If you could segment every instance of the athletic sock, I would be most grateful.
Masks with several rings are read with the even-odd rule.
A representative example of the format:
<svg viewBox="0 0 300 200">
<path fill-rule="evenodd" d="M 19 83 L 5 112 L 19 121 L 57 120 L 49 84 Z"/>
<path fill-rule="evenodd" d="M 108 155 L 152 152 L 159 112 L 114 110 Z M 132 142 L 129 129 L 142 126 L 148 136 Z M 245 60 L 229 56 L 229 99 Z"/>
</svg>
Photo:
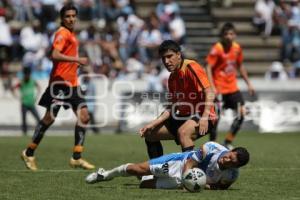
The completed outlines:
<svg viewBox="0 0 300 200">
<path fill-rule="evenodd" d="M 103 174 L 105 179 L 110 180 L 116 177 L 124 176 L 123 177 L 129 176 L 131 175 L 127 173 L 127 167 L 131 164 L 129 163 L 125 164 L 124 164 L 112 169 L 107 171 Z"/>
<path fill-rule="evenodd" d="M 160 141 L 154 142 L 146 141 L 145 139 L 145 142 L 147 146 L 147 150 L 149 158 L 151 159 L 159 157 L 163 155 L 163 149 L 162 145 Z"/>
<path fill-rule="evenodd" d="M 188 152 L 193 150 L 194 148 L 194 144 L 193 146 L 189 146 L 189 147 L 182 148 L 182 152 Z"/>
<path fill-rule="evenodd" d="M 49 128 L 52 123 L 48 125 L 47 125 L 42 121 L 40 121 L 36 127 L 34 133 L 32 137 L 32 141 L 28 146 L 25 153 L 26 153 L 27 156 L 34 156 L 34 152 L 37 147 L 42 139 L 44 135 L 44 134 L 48 128 Z"/>
<path fill-rule="evenodd" d="M 81 154 L 83 151 L 83 146 L 80 145 L 76 145 L 75 147 L 74 145 L 72 158 L 75 160 L 77 160 L 81 158 Z"/>
<path fill-rule="evenodd" d="M 75 128 L 75 144 L 73 150 L 73 159 L 77 160 L 81 158 L 81 154 L 83 151 L 83 146 L 85 139 L 86 128 L 76 125 Z"/>
</svg>

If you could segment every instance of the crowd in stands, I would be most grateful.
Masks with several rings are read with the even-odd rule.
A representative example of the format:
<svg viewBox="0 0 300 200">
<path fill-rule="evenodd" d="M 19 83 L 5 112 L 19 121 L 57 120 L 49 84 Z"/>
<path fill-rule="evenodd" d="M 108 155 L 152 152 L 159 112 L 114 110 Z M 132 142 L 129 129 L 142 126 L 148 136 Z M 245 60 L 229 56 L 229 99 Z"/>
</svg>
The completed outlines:
<svg viewBox="0 0 300 200">
<path fill-rule="evenodd" d="M 275 62 L 270 65 L 270 71 L 282 71 L 281 65 L 291 65 L 292 69 L 287 71 L 290 78 L 300 77 L 300 0 L 257 0 L 254 8 L 255 12 L 255 16 L 253 18 L 253 24 L 264 39 L 268 39 L 271 34 L 279 34 L 281 38 L 280 58 L 279 62 Z M 277 77 L 280 79 L 287 76 L 274 76 L 274 78 Z M 266 77 L 270 77 L 267 71 Z M 273 74 L 278 74 L 277 72 Z"/>
<path fill-rule="evenodd" d="M 125 79 L 129 80 L 140 79 L 149 79 L 150 84 L 149 88 L 156 89 L 162 87 L 151 86 L 151 81 L 153 76 L 157 77 L 157 73 L 163 73 L 160 65 L 157 53 L 157 49 L 161 42 L 166 39 L 172 39 L 184 46 L 185 40 L 185 24 L 180 15 L 180 6 L 173 0 L 162 0 L 157 3 L 156 8 L 147 16 L 139 17 L 136 12 L 136 3 L 132 0 L 73 0 L 79 11 L 76 31 L 80 43 L 80 54 L 88 56 L 90 60 L 89 71 L 95 73 L 104 75 L 111 79 Z M 59 26 L 59 20 L 58 11 L 64 4 L 70 2 L 70 0 L 0 0 L 0 27 L 1 31 L 0 40 L 0 71 L 2 80 L 5 84 L 5 88 L 10 85 L 10 79 L 12 68 L 11 63 L 21 63 L 21 67 L 31 67 L 33 78 L 40 79 L 47 78 L 52 68 L 52 64 L 48 56 L 51 49 L 51 42 L 54 33 Z"/>
<path fill-rule="evenodd" d="M 185 46 L 186 33 L 185 24 L 180 14 L 180 5 L 174 0 L 160 0 L 153 11 L 147 16 L 140 17 L 137 13 L 137 6 L 135 0 L 72 0 L 79 10 L 77 27 L 76 31 L 81 44 L 80 53 L 89 57 L 90 61 L 89 71 L 98 74 L 102 74 L 111 79 L 133 80 L 138 79 L 147 79 L 149 83 L 149 90 L 161 91 L 165 89 L 165 80 L 169 74 L 161 67 L 157 52 L 157 48 L 164 39 L 172 39 Z M 58 10 L 71 0 L 0 0 L 0 74 L 5 90 L 11 86 L 11 77 L 15 75 L 15 71 L 20 71 L 24 67 L 31 67 L 33 79 L 47 79 L 52 67 L 52 63 L 48 56 L 50 51 L 53 34 L 59 26 Z M 256 0 L 254 8 L 255 13 L 252 22 L 263 39 L 267 40 L 269 36 L 276 33 L 281 35 L 281 56 L 279 62 L 284 66 L 289 62 L 294 68 L 288 72 L 288 77 L 300 77 L 300 0 Z M 232 4 L 232 0 L 227 0 L 222 3 L 229 8 Z M 13 63 L 22 63 L 17 68 Z M 270 71 L 273 65 L 270 64 Z M 278 69 L 278 64 L 274 69 Z"/>
</svg>

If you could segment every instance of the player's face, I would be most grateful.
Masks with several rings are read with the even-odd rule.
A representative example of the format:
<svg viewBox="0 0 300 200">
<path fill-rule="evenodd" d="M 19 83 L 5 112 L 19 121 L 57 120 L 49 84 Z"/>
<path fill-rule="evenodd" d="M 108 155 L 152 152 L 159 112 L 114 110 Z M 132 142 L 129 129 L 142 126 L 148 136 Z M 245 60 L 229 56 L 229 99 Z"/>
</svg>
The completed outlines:
<svg viewBox="0 0 300 200">
<path fill-rule="evenodd" d="M 64 15 L 63 19 L 62 19 L 64 26 L 66 26 L 68 29 L 73 30 L 75 23 L 77 19 L 76 11 L 74 10 L 67 10 Z"/>
<path fill-rule="evenodd" d="M 224 43 L 229 45 L 230 44 L 233 42 L 236 37 L 236 34 L 234 30 L 229 30 L 225 32 L 223 36 L 223 41 Z"/>
<path fill-rule="evenodd" d="M 180 67 L 181 61 L 182 61 L 181 54 L 182 53 L 178 52 L 177 53 L 171 50 L 169 50 L 163 54 L 162 57 L 162 61 L 165 66 L 166 67 L 168 71 L 173 72 L 179 67 Z"/>
<path fill-rule="evenodd" d="M 218 163 L 220 167 L 225 169 L 230 168 L 235 168 L 237 167 L 239 163 L 237 157 L 237 152 L 233 152 L 231 151 L 227 153 L 222 157 L 218 160 Z"/>
</svg>

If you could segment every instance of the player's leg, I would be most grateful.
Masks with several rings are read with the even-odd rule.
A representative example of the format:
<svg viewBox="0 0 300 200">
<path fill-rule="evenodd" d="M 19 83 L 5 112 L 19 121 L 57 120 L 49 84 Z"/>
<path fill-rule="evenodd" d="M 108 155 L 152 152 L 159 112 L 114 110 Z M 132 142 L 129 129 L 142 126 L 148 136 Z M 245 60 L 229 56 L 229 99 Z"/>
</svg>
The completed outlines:
<svg viewBox="0 0 300 200">
<path fill-rule="evenodd" d="M 86 182 L 89 183 L 94 183 L 102 181 L 107 181 L 111 180 L 116 177 L 138 176 L 140 176 L 151 175 L 150 166 L 149 167 L 149 162 L 145 161 L 147 162 L 137 163 L 135 164 L 129 163 L 121 165 L 110 170 L 105 170 L 102 168 L 98 168 L 100 169 L 96 172 L 89 174 L 86 178 Z"/>
<path fill-rule="evenodd" d="M 198 123 L 195 120 L 189 119 L 179 128 L 177 133 L 179 142 L 180 142 L 182 150 L 182 152 L 190 151 L 193 150 L 194 146 L 194 140 L 198 139 L 197 138 L 198 133 L 199 129 Z"/>
<path fill-rule="evenodd" d="M 145 142 L 147 146 L 147 149 L 148 155 L 150 159 L 162 156 L 163 154 L 163 148 L 161 143 L 160 140 L 173 140 L 175 139 L 174 135 L 171 134 L 165 124 L 164 122 L 163 124 L 162 124 L 154 129 L 151 133 L 145 134 Z"/>
<path fill-rule="evenodd" d="M 26 108 L 22 103 L 21 107 L 21 111 L 22 123 L 22 129 L 23 135 L 27 135 L 27 120 L 26 116 L 27 110 Z"/>
<path fill-rule="evenodd" d="M 79 167 L 85 169 L 93 169 L 96 167 L 95 166 L 86 161 L 81 158 L 81 155 L 83 151 L 83 147 L 85 139 L 86 133 L 86 127 L 89 122 L 89 116 L 87 106 L 83 103 L 82 106 L 78 106 L 77 109 L 73 109 L 74 112 L 77 117 L 77 122 L 75 126 L 75 139 L 72 158 L 70 160 L 70 166 L 73 167 Z"/>
<path fill-rule="evenodd" d="M 213 103 L 215 103 L 215 109 L 217 117 L 214 122 L 214 126 L 211 127 L 209 131 L 209 140 L 212 141 L 216 141 L 217 139 L 217 133 L 218 135 L 217 131 L 218 125 L 220 118 L 222 110 L 222 105 L 220 104 L 222 104 L 221 100 L 217 100 Z"/>
<path fill-rule="evenodd" d="M 28 146 L 24 151 L 22 151 L 21 157 L 25 164 L 27 168 L 34 171 L 38 169 L 37 168 L 35 160 L 34 153 L 37 148 L 43 137 L 45 132 L 54 121 L 57 114 L 59 110 L 60 106 L 56 106 L 53 110 L 48 109 L 45 114 L 43 118 L 38 124 L 35 129 L 31 142 Z"/>
<path fill-rule="evenodd" d="M 45 114 L 41 121 L 40 120 L 36 127 L 34 133 L 32 137 L 32 141 L 31 142 L 26 150 L 26 155 L 29 156 L 34 156 L 34 152 L 35 150 L 38 146 L 44 136 L 44 134 L 46 131 L 53 123 L 59 111 L 60 107 L 61 106 L 54 106 L 53 109 L 48 109 Z"/>
<path fill-rule="evenodd" d="M 236 115 L 231 126 L 229 131 L 226 135 L 224 142 L 224 145 L 230 147 L 228 146 L 232 143 L 241 127 L 242 124 L 244 120 L 245 112 L 244 101 L 241 93 L 239 91 L 236 93 L 232 94 L 228 100 L 229 101 L 228 106 L 229 104 L 229 108 L 233 109 L 235 111 Z"/>
</svg>

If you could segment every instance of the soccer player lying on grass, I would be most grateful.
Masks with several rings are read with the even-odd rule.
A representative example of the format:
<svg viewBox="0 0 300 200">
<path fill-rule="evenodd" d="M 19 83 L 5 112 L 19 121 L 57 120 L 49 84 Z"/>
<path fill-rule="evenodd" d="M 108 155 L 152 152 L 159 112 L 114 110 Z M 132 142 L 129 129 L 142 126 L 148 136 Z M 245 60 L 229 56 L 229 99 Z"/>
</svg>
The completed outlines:
<svg viewBox="0 0 300 200">
<path fill-rule="evenodd" d="M 116 177 L 137 176 L 143 178 L 140 184 L 140 188 L 174 189 L 182 188 L 182 176 L 186 170 L 197 167 L 203 170 L 206 174 L 206 189 L 228 189 L 231 184 L 237 180 L 239 172 L 238 168 L 247 164 L 249 160 L 249 153 L 245 148 L 241 147 L 234 148 L 232 151 L 219 144 L 214 142 L 207 142 L 199 149 L 190 152 L 174 153 L 168 154 L 145 162 L 134 164 L 128 163 L 112 169 L 110 170 L 105 170 L 101 168 L 96 172 L 89 174 L 86 178 L 87 183 L 91 184 L 103 181 L 109 181 Z M 149 180 L 149 175 L 154 175 Z"/>
</svg>

